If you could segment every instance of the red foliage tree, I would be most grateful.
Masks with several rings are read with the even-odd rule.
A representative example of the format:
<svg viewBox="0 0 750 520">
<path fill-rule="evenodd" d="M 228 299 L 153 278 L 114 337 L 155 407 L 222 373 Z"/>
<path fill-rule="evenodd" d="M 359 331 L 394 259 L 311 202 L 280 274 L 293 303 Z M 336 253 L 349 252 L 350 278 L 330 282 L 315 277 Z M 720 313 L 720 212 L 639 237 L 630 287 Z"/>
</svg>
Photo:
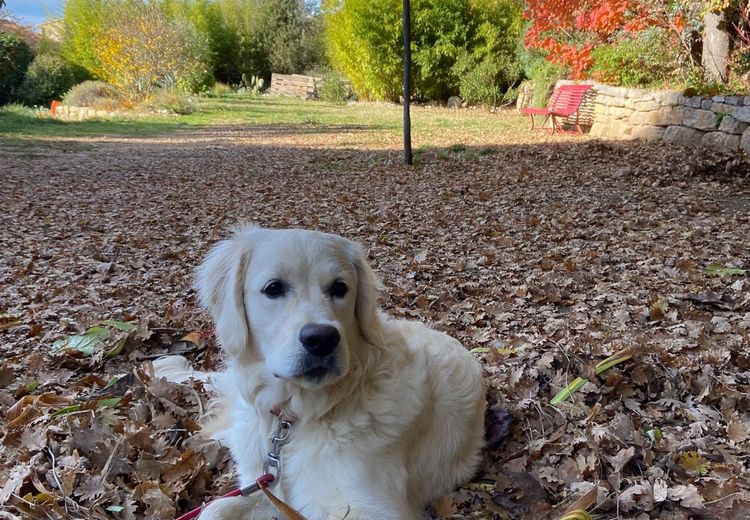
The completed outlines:
<svg viewBox="0 0 750 520">
<path fill-rule="evenodd" d="M 591 52 L 597 44 L 608 42 L 616 34 L 640 32 L 647 28 L 656 26 L 681 32 L 684 26 L 682 15 L 675 14 L 674 3 L 667 0 L 527 0 L 526 18 L 532 22 L 526 36 L 525 43 L 527 47 L 545 49 L 549 61 L 567 66 L 571 69 L 572 77 L 578 79 L 584 77 L 586 71 L 592 64 Z"/>
</svg>

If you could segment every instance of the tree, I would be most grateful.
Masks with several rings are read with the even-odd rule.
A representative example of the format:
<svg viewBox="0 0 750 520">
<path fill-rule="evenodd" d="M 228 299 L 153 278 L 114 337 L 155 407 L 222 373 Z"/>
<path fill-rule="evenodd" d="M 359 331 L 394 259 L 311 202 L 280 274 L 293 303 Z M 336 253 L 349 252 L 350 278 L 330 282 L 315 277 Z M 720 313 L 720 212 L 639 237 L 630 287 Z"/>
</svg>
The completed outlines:
<svg viewBox="0 0 750 520">
<path fill-rule="evenodd" d="M 398 100 L 401 90 L 401 13 L 399 0 L 323 0 L 326 48 L 332 64 L 346 75 L 355 91 L 362 99 Z M 413 5 L 412 12 L 416 12 Z"/>
<path fill-rule="evenodd" d="M 208 75 L 206 60 L 207 43 L 187 20 L 170 17 L 163 8 L 154 2 L 134 1 L 109 6 L 105 25 L 96 32 L 95 41 L 98 62 L 94 71 L 97 76 L 118 88 L 123 95 L 131 99 L 138 100 L 147 97 L 157 85 L 166 88 L 180 87 L 187 90 L 193 90 L 203 82 Z"/>
<path fill-rule="evenodd" d="M 469 70 L 477 67 L 485 60 L 506 60 L 509 65 L 513 65 L 515 41 L 521 28 L 521 0 L 413 0 L 411 5 L 412 17 L 412 43 L 414 92 L 418 97 L 441 99 L 458 92 L 462 69 L 454 66 L 468 54 Z M 397 100 L 400 92 L 401 45 L 401 9 L 398 0 L 324 0 L 325 38 L 329 57 L 333 66 L 345 73 L 358 95 L 363 98 Z M 502 83 L 494 83 L 501 74 L 490 74 L 495 87 L 500 88 Z"/>
<path fill-rule="evenodd" d="M 100 58 L 97 46 L 98 35 L 106 23 L 106 17 L 112 3 L 107 0 L 66 0 L 64 11 L 64 28 L 63 41 L 61 47 L 61 54 L 67 61 L 83 68 L 92 73 L 98 70 Z"/>
<path fill-rule="evenodd" d="M 549 62 L 565 65 L 570 68 L 573 78 L 581 78 L 592 65 L 592 52 L 595 47 L 612 41 L 621 35 L 635 34 L 649 27 L 657 27 L 670 31 L 677 36 L 681 35 L 685 22 L 683 11 L 685 6 L 678 1 L 668 0 L 528 0 L 525 16 L 531 23 L 525 38 L 527 47 L 543 49 Z"/>
<path fill-rule="evenodd" d="M 32 50 L 29 46 L 22 38 L 15 34 L 11 33 L 0 33 L 0 105 L 15 101 L 17 100 L 20 93 L 19 88 L 23 81 L 27 69 L 34 57 Z"/>
<path fill-rule="evenodd" d="M 75 77 L 72 68 L 59 55 L 39 53 L 34 59 L 27 69 L 24 80 L 20 89 L 20 93 L 25 103 L 29 105 L 38 105 L 45 106 L 55 99 L 60 99 L 75 83 Z"/>
</svg>

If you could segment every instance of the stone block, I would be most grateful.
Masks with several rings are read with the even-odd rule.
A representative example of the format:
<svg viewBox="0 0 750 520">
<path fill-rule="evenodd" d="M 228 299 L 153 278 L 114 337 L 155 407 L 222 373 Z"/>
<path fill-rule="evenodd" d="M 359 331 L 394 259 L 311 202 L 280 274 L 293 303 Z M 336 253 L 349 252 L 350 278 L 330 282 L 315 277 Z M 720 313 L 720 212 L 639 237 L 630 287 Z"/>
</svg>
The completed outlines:
<svg viewBox="0 0 750 520">
<path fill-rule="evenodd" d="M 613 107 L 615 106 L 609 108 L 609 115 L 614 118 L 621 119 L 628 118 L 633 112 L 632 110 L 622 107 Z"/>
<path fill-rule="evenodd" d="M 667 107 L 663 108 L 660 112 L 661 116 L 661 121 L 659 124 L 663 126 L 682 125 L 684 118 L 684 114 L 688 109 L 682 106 L 674 106 L 672 107 Z"/>
<path fill-rule="evenodd" d="M 684 110 L 683 119 L 683 125 L 699 130 L 703 130 L 708 131 L 717 129 L 719 123 L 717 114 L 709 110 L 697 109 L 691 109 L 689 108 Z"/>
<path fill-rule="evenodd" d="M 705 110 L 710 110 L 712 105 L 713 105 L 713 101 L 710 99 L 703 99 L 701 105 L 700 109 L 701 108 Z"/>
<path fill-rule="evenodd" d="M 643 89 L 633 88 L 627 88 L 626 91 L 626 98 L 635 100 L 639 100 L 649 92 Z"/>
<path fill-rule="evenodd" d="M 633 139 L 648 141 L 660 141 L 664 136 L 666 129 L 665 127 L 651 126 L 634 126 L 631 134 Z"/>
<path fill-rule="evenodd" d="M 663 104 L 669 106 L 675 106 L 682 105 L 686 104 L 686 97 L 681 94 L 677 92 L 670 92 L 672 91 L 666 93 Z"/>
<path fill-rule="evenodd" d="M 721 95 L 717 95 L 712 98 L 712 101 L 718 103 L 723 103 L 725 100 L 725 96 Z"/>
<path fill-rule="evenodd" d="M 736 109 L 732 115 L 736 119 L 743 122 L 750 123 L 750 106 L 745 107 L 740 107 Z"/>
<path fill-rule="evenodd" d="M 750 96 L 745 96 L 743 101 L 743 105 L 748 106 L 750 106 Z"/>
<path fill-rule="evenodd" d="M 594 87 L 598 92 L 606 96 L 615 97 L 625 97 L 624 94 L 625 89 L 609 85 L 599 84 Z"/>
<path fill-rule="evenodd" d="M 628 118 L 628 122 L 635 125 L 661 126 L 682 125 L 683 121 L 682 115 L 683 107 L 665 107 L 657 111 L 643 112 L 635 112 Z"/>
<path fill-rule="evenodd" d="M 611 119 L 606 122 L 596 122 L 591 126 L 590 135 L 594 137 L 617 139 L 632 139 L 632 132 L 633 126 L 618 120 Z"/>
<path fill-rule="evenodd" d="M 722 132 L 733 134 L 741 134 L 750 126 L 747 122 L 740 121 L 730 115 L 725 115 L 720 124 L 719 129 Z"/>
<path fill-rule="evenodd" d="M 632 110 L 635 110 L 636 108 L 636 102 L 632 100 L 628 99 L 627 98 L 624 102 L 624 108 Z"/>
<path fill-rule="evenodd" d="M 725 99 L 725 103 L 736 106 L 740 105 L 742 103 L 743 97 L 741 96 L 727 96 Z"/>
<path fill-rule="evenodd" d="M 597 116 L 605 116 L 609 114 L 610 107 L 608 105 L 602 104 L 599 103 L 598 99 L 594 106 L 594 114 Z"/>
<path fill-rule="evenodd" d="M 690 147 L 696 147 L 700 145 L 704 134 L 702 131 L 682 126 L 669 126 L 664 133 L 663 140 L 676 145 Z"/>
<path fill-rule="evenodd" d="M 740 147 L 746 154 L 750 155 L 750 127 L 743 132 L 740 142 Z"/>
<path fill-rule="evenodd" d="M 739 149 L 741 139 L 739 135 L 734 135 L 721 132 L 710 132 L 703 135 L 701 143 L 703 146 L 707 147 L 730 150 L 735 151 Z"/>
<path fill-rule="evenodd" d="M 634 103 L 634 107 L 636 110 L 645 112 L 658 110 L 662 107 L 661 103 L 651 100 L 644 100 L 646 101 L 641 101 Z"/>
<path fill-rule="evenodd" d="M 687 106 L 691 108 L 701 108 L 701 104 L 703 100 L 704 99 L 698 96 L 694 96 L 687 99 L 686 106 Z"/>
<path fill-rule="evenodd" d="M 711 106 L 711 111 L 716 112 L 714 113 L 728 114 L 732 113 L 737 107 L 726 103 L 721 103 L 713 102 Z"/>
</svg>

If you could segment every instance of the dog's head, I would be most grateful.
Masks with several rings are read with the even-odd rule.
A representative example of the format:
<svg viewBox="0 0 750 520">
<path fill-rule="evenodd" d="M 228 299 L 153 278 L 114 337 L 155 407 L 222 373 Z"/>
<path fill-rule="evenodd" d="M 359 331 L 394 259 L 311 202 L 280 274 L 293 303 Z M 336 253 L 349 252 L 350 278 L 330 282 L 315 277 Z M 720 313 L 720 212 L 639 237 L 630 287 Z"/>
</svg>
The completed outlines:
<svg viewBox="0 0 750 520">
<path fill-rule="evenodd" d="M 197 288 L 201 302 L 210 312 L 215 322 L 217 338 L 226 353 L 240 363 L 262 362 L 270 376 L 295 383 L 307 388 L 323 387 L 340 379 L 349 372 L 353 356 L 361 354 L 355 351 L 367 343 L 376 344 L 380 343 L 377 313 L 377 281 L 359 246 L 341 237 L 314 231 L 245 228 L 236 230 L 231 238 L 218 243 L 197 270 Z"/>
</svg>

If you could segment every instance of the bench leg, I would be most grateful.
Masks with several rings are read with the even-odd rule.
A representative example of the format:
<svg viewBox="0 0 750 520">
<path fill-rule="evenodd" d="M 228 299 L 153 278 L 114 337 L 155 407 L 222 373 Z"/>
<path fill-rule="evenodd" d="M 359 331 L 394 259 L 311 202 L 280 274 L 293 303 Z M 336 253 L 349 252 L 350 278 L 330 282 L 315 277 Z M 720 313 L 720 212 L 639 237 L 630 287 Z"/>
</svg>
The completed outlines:
<svg viewBox="0 0 750 520">
<path fill-rule="evenodd" d="M 551 133 L 553 134 L 557 131 L 555 130 L 560 130 L 562 133 L 562 128 L 561 128 L 555 115 L 554 114 L 551 116 L 552 122 L 552 129 Z"/>
</svg>

